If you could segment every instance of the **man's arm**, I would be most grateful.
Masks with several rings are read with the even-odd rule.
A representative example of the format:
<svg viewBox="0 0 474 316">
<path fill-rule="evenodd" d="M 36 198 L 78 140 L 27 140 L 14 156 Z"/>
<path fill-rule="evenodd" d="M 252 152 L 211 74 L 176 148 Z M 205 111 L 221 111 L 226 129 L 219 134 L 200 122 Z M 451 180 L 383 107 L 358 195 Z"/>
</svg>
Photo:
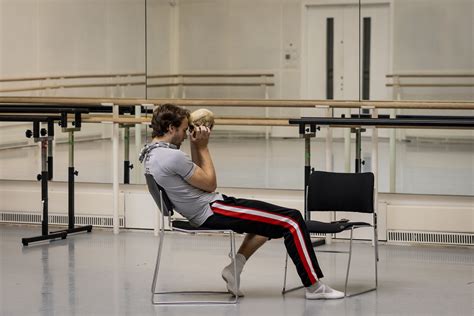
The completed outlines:
<svg viewBox="0 0 474 316">
<path fill-rule="evenodd" d="M 194 143 L 191 140 L 190 144 L 191 150 L 191 156 L 192 160 L 197 166 L 201 167 L 202 162 L 201 159 L 199 152 L 196 147 Z"/>
<path fill-rule="evenodd" d="M 210 134 L 210 129 L 202 126 L 195 129 L 195 132 L 190 136 L 191 142 L 191 153 L 193 162 L 197 165 L 193 174 L 187 181 L 192 185 L 208 192 L 214 192 L 217 186 L 216 174 L 210 153 L 208 147 L 208 142 Z"/>
</svg>

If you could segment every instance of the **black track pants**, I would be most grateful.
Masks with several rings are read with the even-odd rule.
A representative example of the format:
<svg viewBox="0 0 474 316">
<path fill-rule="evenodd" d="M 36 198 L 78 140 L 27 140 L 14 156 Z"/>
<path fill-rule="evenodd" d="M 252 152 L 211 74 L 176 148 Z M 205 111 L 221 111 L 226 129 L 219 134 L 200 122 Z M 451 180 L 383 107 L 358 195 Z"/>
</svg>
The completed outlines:
<svg viewBox="0 0 474 316">
<path fill-rule="evenodd" d="M 317 261 L 305 223 L 301 214 L 299 211 L 282 207 L 256 200 L 240 199 L 224 196 L 224 201 L 216 201 L 211 204 L 211 208 L 214 213 L 203 225 L 210 228 L 229 229 L 239 233 L 251 233 L 268 237 L 274 239 L 284 237 L 286 249 L 289 255 L 294 263 L 304 286 L 309 286 L 315 283 L 318 279 L 324 277 Z"/>
</svg>

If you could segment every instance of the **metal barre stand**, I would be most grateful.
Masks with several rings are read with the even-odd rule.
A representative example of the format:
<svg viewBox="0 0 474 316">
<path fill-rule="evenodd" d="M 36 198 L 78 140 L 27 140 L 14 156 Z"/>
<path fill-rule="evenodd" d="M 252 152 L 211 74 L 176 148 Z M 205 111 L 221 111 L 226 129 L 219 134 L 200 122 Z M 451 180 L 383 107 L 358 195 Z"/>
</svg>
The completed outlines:
<svg viewBox="0 0 474 316">
<path fill-rule="evenodd" d="M 123 124 L 119 126 L 124 128 L 124 163 L 123 167 L 124 177 L 124 184 L 130 184 L 130 170 L 134 168 L 133 164 L 130 163 L 129 155 L 130 147 L 130 125 L 124 124 Z"/>
<path fill-rule="evenodd" d="M 92 232 L 92 225 L 88 225 L 79 227 L 75 227 L 74 208 L 74 176 L 78 174 L 74 169 L 74 152 L 73 131 L 80 130 L 81 122 L 81 116 L 80 112 L 75 112 L 75 128 L 67 129 L 67 112 L 62 112 L 60 124 L 63 128 L 63 131 L 69 131 L 69 158 L 68 181 L 68 228 L 66 229 L 48 233 L 48 180 L 52 179 L 52 166 L 53 168 L 52 160 L 47 159 L 47 153 L 49 153 L 48 158 L 52 158 L 52 151 L 50 147 L 54 138 L 54 118 L 50 117 L 47 118 L 48 128 L 48 132 L 44 129 L 40 129 L 40 124 L 41 120 L 33 120 L 33 131 L 27 130 L 26 135 L 29 139 L 32 135 L 35 142 L 41 142 L 41 157 L 42 173 L 37 177 L 41 182 L 41 191 L 43 211 L 42 230 L 42 235 L 34 237 L 22 238 L 22 244 L 27 247 L 29 243 L 61 238 L 66 239 L 67 235 L 71 233 L 75 233 L 83 231 Z"/>
<path fill-rule="evenodd" d="M 356 151 L 355 168 L 356 172 L 361 172 L 361 166 L 363 163 L 361 157 L 361 132 L 366 131 L 361 126 L 374 126 L 380 128 L 447 128 L 470 129 L 474 128 L 474 117 L 458 116 L 406 115 L 400 115 L 392 119 L 385 115 L 381 115 L 376 118 L 372 118 L 368 115 L 364 114 L 349 118 L 303 117 L 299 119 L 290 119 L 289 124 L 299 125 L 299 136 L 305 139 L 305 147 L 304 186 L 304 216 L 305 220 L 310 220 L 310 212 L 307 208 L 307 190 L 309 183 L 309 178 L 311 171 L 311 154 L 310 139 L 316 136 L 316 131 L 319 130 L 319 125 L 350 128 L 356 134 Z M 325 239 L 313 241 L 313 246 L 317 246 L 325 244 Z"/>
<path fill-rule="evenodd" d="M 304 155 L 305 159 L 304 174 L 304 220 L 311 220 L 310 213 L 307 207 L 307 198 L 310 173 L 311 173 L 311 138 L 315 137 L 317 128 L 315 124 L 299 124 L 299 131 L 300 137 L 304 138 L 305 142 L 305 151 Z M 321 238 L 313 241 L 312 242 L 313 247 L 320 246 L 325 244 L 325 238 Z"/>
<path fill-rule="evenodd" d="M 92 230 L 92 225 L 88 225 L 77 227 L 75 227 L 75 184 L 74 177 L 78 175 L 78 171 L 74 168 L 74 132 L 80 130 L 81 126 L 81 122 L 80 113 L 75 112 L 74 128 L 67 128 L 67 118 L 65 114 L 63 114 L 60 124 L 63 132 L 68 132 L 69 134 L 68 145 L 69 143 L 69 155 L 68 178 L 68 227 L 67 229 L 54 232 L 55 233 L 61 233 L 65 232 L 67 234 L 80 232 L 84 231 L 91 232 Z"/>
<path fill-rule="evenodd" d="M 41 180 L 41 192 L 43 212 L 43 218 L 41 223 L 42 227 L 42 235 L 40 236 L 26 238 L 22 238 L 22 244 L 27 247 L 30 242 L 34 242 L 60 238 L 65 239 L 68 234 L 64 232 L 48 233 L 48 182 L 49 178 L 48 173 L 48 164 L 47 160 L 48 142 L 54 138 L 54 129 L 50 129 L 50 125 L 52 125 L 52 120 L 48 120 L 48 124 L 49 136 L 45 129 L 40 129 L 40 121 L 33 121 L 33 133 L 30 129 L 26 131 L 26 137 L 30 138 L 32 135 L 35 142 L 41 142 L 41 165 L 42 167 L 41 174 L 37 176 L 37 180 Z"/>
</svg>

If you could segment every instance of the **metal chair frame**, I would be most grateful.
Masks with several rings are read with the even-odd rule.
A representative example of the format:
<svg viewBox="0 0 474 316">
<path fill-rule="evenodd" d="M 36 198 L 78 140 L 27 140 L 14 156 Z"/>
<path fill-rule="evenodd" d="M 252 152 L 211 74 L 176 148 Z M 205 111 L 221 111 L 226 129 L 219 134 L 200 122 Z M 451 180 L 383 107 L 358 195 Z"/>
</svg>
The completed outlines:
<svg viewBox="0 0 474 316">
<path fill-rule="evenodd" d="M 374 205 L 373 218 L 373 223 L 371 226 L 370 224 L 361 226 L 359 225 L 354 225 L 350 227 L 350 238 L 349 248 L 347 251 L 325 250 L 318 250 L 319 253 L 339 253 L 348 254 L 348 260 L 345 280 L 344 293 L 344 297 L 351 297 L 373 291 L 377 289 L 378 283 L 378 273 L 377 264 L 379 260 L 378 251 L 378 242 L 377 219 L 377 215 L 375 206 Z M 353 233 L 356 228 L 372 228 L 374 236 L 374 259 L 375 266 L 374 270 L 375 278 L 375 286 L 364 290 L 352 293 L 348 293 L 348 284 L 350 268 L 352 256 Z M 288 254 L 286 254 L 285 262 L 284 275 L 282 294 L 284 294 L 303 288 L 303 286 L 300 286 L 289 289 L 286 289 L 287 274 L 288 260 Z M 308 188 L 306 188 L 306 195 L 308 198 Z M 345 229 L 337 233 L 343 232 L 349 230 L 349 229 Z"/>
<path fill-rule="evenodd" d="M 153 305 L 181 305 L 185 304 L 190 305 L 230 304 L 236 304 L 239 298 L 226 291 L 157 291 L 156 286 L 158 282 L 158 277 L 165 234 L 165 213 L 167 214 L 169 226 L 171 230 L 189 234 L 210 233 L 228 233 L 230 238 L 230 253 L 233 263 L 234 275 L 237 275 L 236 259 L 235 234 L 232 230 L 218 229 L 202 229 L 190 230 L 173 227 L 173 221 L 172 217 L 173 211 L 168 209 L 168 207 L 163 202 L 163 193 L 166 194 L 158 185 L 152 177 L 151 180 L 148 176 L 153 177 L 147 174 L 147 182 L 150 192 L 155 200 L 157 202 L 151 187 L 149 186 L 154 184 L 159 193 L 159 203 L 157 203 L 160 211 L 161 217 L 159 232 L 159 246 L 156 261 L 151 289 L 151 301 Z M 163 296 L 170 295 L 210 295 L 219 296 L 224 295 L 232 300 L 173 300 L 169 301 L 156 299 L 157 294 Z M 237 288 L 240 286 L 237 283 Z"/>
</svg>

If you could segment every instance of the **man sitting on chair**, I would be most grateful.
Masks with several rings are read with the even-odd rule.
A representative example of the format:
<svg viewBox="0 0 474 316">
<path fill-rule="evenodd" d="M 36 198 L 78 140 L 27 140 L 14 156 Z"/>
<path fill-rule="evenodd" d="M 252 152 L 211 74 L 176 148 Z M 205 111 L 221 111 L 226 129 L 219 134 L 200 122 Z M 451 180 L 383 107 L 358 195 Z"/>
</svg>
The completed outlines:
<svg viewBox="0 0 474 316">
<path fill-rule="evenodd" d="M 252 254 L 270 238 L 274 239 L 283 237 L 287 251 L 295 265 L 302 282 L 306 289 L 306 299 L 336 299 L 344 297 L 344 293 L 331 288 L 320 281 L 323 275 L 316 258 L 304 220 L 299 211 L 255 200 L 243 199 L 231 197 L 215 192 L 217 186 L 215 170 L 208 147 L 208 143 L 211 131 L 208 127 L 200 126 L 195 127 L 190 135 L 191 158 L 179 149 L 182 143 L 187 137 L 190 113 L 189 111 L 173 104 L 164 104 L 154 109 L 151 125 L 153 129 L 152 142 L 143 149 L 139 159 L 144 160 L 145 172 L 152 174 L 156 182 L 163 187 L 178 213 L 188 219 L 191 224 L 197 227 L 204 226 L 213 229 L 229 229 L 239 233 L 246 233 L 244 240 L 236 255 L 237 275 L 233 274 L 232 263 L 223 269 L 222 276 L 227 284 L 227 289 L 234 295 L 243 295 L 237 286 L 243 267 Z"/>
</svg>

